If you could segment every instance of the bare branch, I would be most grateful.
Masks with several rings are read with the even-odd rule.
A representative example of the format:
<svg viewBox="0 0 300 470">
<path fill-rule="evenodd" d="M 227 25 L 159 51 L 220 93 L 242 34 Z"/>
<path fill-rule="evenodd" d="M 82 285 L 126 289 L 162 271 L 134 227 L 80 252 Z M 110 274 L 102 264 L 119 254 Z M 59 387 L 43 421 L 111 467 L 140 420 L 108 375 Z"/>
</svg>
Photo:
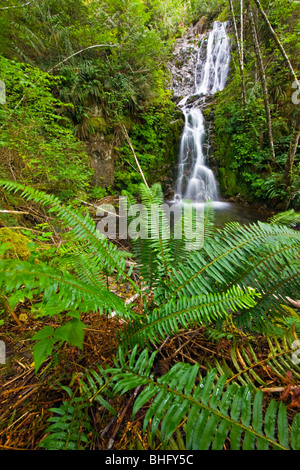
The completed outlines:
<svg viewBox="0 0 300 470">
<path fill-rule="evenodd" d="M 57 68 L 64 63 L 73 57 L 87 50 L 100 47 L 118 47 L 118 45 L 110 44 L 99 44 L 97 45 L 93 45 L 82 49 L 72 54 L 57 64 L 47 71 L 47 73 L 51 73 L 53 70 Z"/>
<path fill-rule="evenodd" d="M 140 166 L 137 156 L 133 147 L 130 139 L 126 129 L 124 125 L 122 124 L 121 123 L 121 127 L 126 138 L 133 154 L 138 168 L 143 180 L 146 187 L 149 188 L 148 184 L 146 180 L 143 172 L 141 167 Z"/>
<path fill-rule="evenodd" d="M 289 69 L 299 88 L 300 88 L 300 84 L 295 71 L 285 50 L 281 42 L 280 41 L 278 36 L 274 30 L 269 20 L 267 15 L 263 9 L 263 8 L 259 0 L 254 0 L 255 3 L 260 13 L 264 19 L 276 43 L 279 50 L 286 62 Z"/>
<path fill-rule="evenodd" d="M 0 210 L 0 213 L 4 213 L 17 214 L 29 214 L 29 212 L 20 211 L 6 210 Z"/>
<path fill-rule="evenodd" d="M 21 5 L 12 6 L 0 8 L 0 11 L 2 11 L 15 8 L 19 8 L 30 5 L 32 3 L 33 3 L 34 0 L 33 0 L 31 1 L 30 1 Z"/>
</svg>

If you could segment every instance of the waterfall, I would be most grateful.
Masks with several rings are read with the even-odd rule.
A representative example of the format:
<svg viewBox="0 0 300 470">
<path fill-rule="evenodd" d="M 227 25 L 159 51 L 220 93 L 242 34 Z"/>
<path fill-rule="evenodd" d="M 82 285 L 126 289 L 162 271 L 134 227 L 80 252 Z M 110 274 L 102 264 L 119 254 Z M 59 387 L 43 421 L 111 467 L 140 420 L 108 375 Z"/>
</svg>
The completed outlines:
<svg viewBox="0 0 300 470">
<path fill-rule="evenodd" d="M 187 87 L 187 93 L 177 106 L 182 110 L 185 120 L 185 124 L 180 145 L 178 169 L 178 176 L 175 187 L 175 200 L 180 201 L 186 199 L 201 202 L 218 199 L 218 193 L 217 184 L 212 170 L 206 166 L 206 159 L 209 148 L 207 141 L 207 131 L 203 111 L 206 97 L 224 89 L 229 70 L 230 56 L 230 42 L 226 30 L 227 24 L 216 21 L 208 35 L 204 35 L 195 49 L 196 59 L 193 64 L 193 74 L 194 80 L 193 87 Z"/>
</svg>

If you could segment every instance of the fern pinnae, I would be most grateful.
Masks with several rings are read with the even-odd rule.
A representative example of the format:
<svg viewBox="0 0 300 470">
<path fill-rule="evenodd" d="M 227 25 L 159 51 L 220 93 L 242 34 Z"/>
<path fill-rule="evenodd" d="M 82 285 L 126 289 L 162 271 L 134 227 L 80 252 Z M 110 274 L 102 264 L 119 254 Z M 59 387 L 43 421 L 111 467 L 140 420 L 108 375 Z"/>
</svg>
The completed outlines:
<svg viewBox="0 0 300 470">
<path fill-rule="evenodd" d="M 287 228 L 283 233 L 277 226 L 272 227 L 265 224 L 256 224 L 246 227 L 238 227 L 234 233 L 230 231 L 230 237 L 228 228 L 224 231 L 219 231 L 215 241 L 205 244 L 200 252 L 194 253 L 194 270 L 187 269 L 182 265 L 180 272 L 172 270 L 172 279 L 175 284 L 175 288 L 170 287 L 170 293 L 166 300 L 167 301 L 174 296 L 183 295 L 186 289 L 196 289 L 196 285 L 202 283 L 208 275 L 212 281 L 220 281 L 225 287 L 232 277 L 236 275 L 236 266 L 239 270 L 245 264 L 244 269 L 252 264 L 251 259 L 256 253 L 261 244 L 267 242 L 271 244 L 277 239 L 283 240 L 285 235 L 293 239 L 299 240 L 299 236 L 293 231 Z M 229 239 L 234 235 L 234 243 Z M 205 254 L 209 255 L 206 258 Z M 222 236 L 220 239 L 220 232 Z"/>
<path fill-rule="evenodd" d="M 56 212 L 57 217 L 64 222 L 67 226 L 72 227 L 72 234 L 75 239 L 84 242 L 88 241 L 88 245 L 94 249 L 99 255 L 102 255 L 105 266 L 112 271 L 115 268 L 120 276 L 125 277 L 138 293 L 140 289 L 126 271 L 126 262 L 123 257 L 119 255 L 117 247 L 104 237 L 101 237 L 97 230 L 93 221 L 88 214 L 84 216 L 73 208 L 67 206 L 63 206 L 60 200 L 52 195 L 50 195 L 29 187 L 25 187 L 21 184 L 9 181 L 9 182 L 0 180 L 0 184 L 5 189 L 15 192 L 21 191 L 21 196 L 28 200 L 32 200 L 45 206 L 51 206 L 48 209 L 49 212 Z"/>
<path fill-rule="evenodd" d="M 25 293 L 35 288 L 37 293 L 43 293 L 44 302 L 52 301 L 56 298 L 59 303 L 56 308 L 56 312 L 73 308 L 79 308 L 79 304 L 82 311 L 97 311 L 105 305 L 107 309 L 111 308 L 121 315 L 127 315 L 126 309 L 122 301 L 114 294 L 109 292 L 99 284 L 94 286 L 84 283 L 66 272 L 61 272 L 51 266 L 33 265 L 27 262 L 21 262 L 9 260 L 8 262 L 0 261 L 1 267 L 0 279 L 5 281 L 7 293 L 13 288 L 17 289 L 22 286 Z"/>
<path fill-rule="evenodd" d="M 82 281 L 92 285 L 97 288 L 99 284 L 105 285 L 105 279 L 103 273 L 103 265 L 98 263 L 95 257 L 82 252 L 77 253 L 70 253 L 67 255 L 63 255 L 62 259 L 60 260 L 62 264 L 66 265 L 71 271 L 76 273 L 77 277 Z"/>
<path fill-rule="evenodd" d="M 289 259 L 292 260 L 295 258 L 297 252 L 298 246 L 289 245 L 285 243 L 283 246 L 281 245 L 277 248 L 270 246 L 269 245 L 268 250 L 264 250 L 261 253 L 261 257 L 259 257 L 256 263 L 250 264 L 236 274 L 228 285 L 229 288 L 232 285 L 253 284 L 253 281 L 256 277 L 260 267 L 266 267 L 267 269 L 278 270 L 278 265 L 276 265 L 276 261 L 280 256 L 280 263 L 288 261 L 282 257 L 289 255 Z"/>
<path fill-rule="evenodd" d="M 290 361 L 285 363 L 284 358 L 290 359 L 293 351 L 292 347 L 282 341 L 283 345 L 279 345 L 278 340 L 272 340 L 268 337 L 267 340 L 269 347 L 269 351 L 267 355 L 264 359 L 260 359 L 255 356 L 252 359 L 253 351 L 249 340 L 246 347 L 242 348 L 242 353 L 246 356 L 246 351 L 249 347 L 250 353 L 247 363 L 241 366 L 238 361 L 240 356 L 237 354 L 238 344 L 233 345 L 230 352 L 231 357 L 234 367 L 230 369 L 228 365 L 222 366 L 218 362 L 215 366 L 219 365 L 218 370 L 219 375 L 227 374 L 226 384 L 235 383 L 235 384 L 240 383 L 248 386 L 253 390 L 257 390 L 261 387 L 267 387 L 267 383 L 263 379 L 259 373 L 255 374 L 253 373 L 255 369 L 265 369 L 268 374 L 270 370 L 283 380 L 285 381 L 286 371 L 291 370 L 294 376 L 296 381 L 300 376 L 297 366 Z M 275 341 L 276 346 L 273 345 Z"/>
<path fill-rule="evenodd" d="M 294 224 L 300 223 L 300 213 L 295 212 L 294 208 L 286 211 L 278 213 L 273 216 L 269 218 L 269 223 L 272 225 L 276 224 L 279 225 L 283 225 L 290 226 Z"/>
<path fill-rule="evenodd" d="M 132 412 L 133 420 L 138 411 L 149 402 L 149 408 L 144 418 L 143 428 L 145 432 L 149 425 L 153 440 L 159 431 L 164 450 L 181 425 L 186 439 L 185 450 L 222 449 L 225 444 L 233 450 L 273 449 L 298 450 L 300 444 L 297 435 L 300 422 L 298 413 L 294 419 L 290 430 L 288 425 L 286 407 L 282 402 L 279 407 L 273 400 L 269 405 L 266 412 L 263 411 L 262 391 L 252 394 L 248 387 L 239 387 L 236 383 L 228 384 L 226 375 L 217 376 L 216 369 L 211 370 L 204 379 L 199 374 L 199 365 L 179 363 L 172 367 L 168 373 L 156 379 L 152 376 L 152 372 L 156 351 L 150 355 L 148 349 L 139 353 L 136 345 L 129 357 L 125 357 L 120 348 L 115 367 L 98 370 L 105 375 L 104 382 L 97 373 L 92 381 L 87 398 L 92 394 L 97 397 L 97 389 L 104 391 L 106 386 L 110 386 L 114 396 L 119 393 L 125 393 L 142 386 L 135 400 Z"/>
<path fill-rule="evenodd" d="M 237 288 L 233 288 L 228 292 L 221 294 L 202 295 L 190 298 L 185 298 L 179 299 L 176 303 L 172 301 L 154 310 L 138 323 L 134 322 L 128 325 L 126 329 L 121 334 L 121 343 L 133 345 L 136 341 L 142 344 L 150 339 L 155 342 L 167 335 L 174 335 L 178 333 L 180 327 L 187 329 L 203 323 L 207 324 L 217 319 L 228 315 L 228 310 L 235 311 L 239 309 L 248 308 L 255 304 L 255 298 L 257 294 L 253 291 L 245 292 Z"/>
<path fill-rule="evenodd" d="M 284 277 L 269 283 L 267 286 L 265 284 L 260 297 L 255 308 L 248 311 L 252 316 L 252 322 L 254 326 L 257 324 L 262 328 L 266 327 L 273 328 L 276 332 L 276 326 L 273 327 L 272 322 L 268 318 L 268 313 L 270 309 L 276 307 L 276 310 L 282 313 L 286 313 L 281 304 L 288 304 L 287 296 L 293 296 L 297 290 L 299 285 L 298 280 L 300 273 L 297 269 L 293 270 L 291 265 L 288 267 L 292 270 L 292 274 L 288 274 Z M 237 318 L 236 322 L 237 326 L 243 327 L 246 323 L 247 319 L 247 315 L 242 314 Z M 247 328 L 251 328 L 249 321 Z M 263 324 L 267 321 L 267 325 Z M 278 333 L 281 330 L 277 329 Z M 270 278 L 268 278 L 269 282 Z"/>
<path fill-rule="evenodd" d="M 163 204 L 163 198 L 160 185 L 155 184 L 150 188 L 142 184 L 140 187 L 141 194 L 143 203 L 149 212 L 149 211 L 154 214 L 155 226 L 155 234 L 158 238 L 159 244 L 159 248 L 164 268 L 165 275 L 167 275 L 169 268 L 167 259 L 168 245 L 163 238 L 163 233 L 164 227 L 166 223 L 163 211 L 162 212 L 159 208 L 159 212 L 162 216 L 162 223 L 160 223 L 160 219 L 157 212 L 157 208 Z"/>
</svg>

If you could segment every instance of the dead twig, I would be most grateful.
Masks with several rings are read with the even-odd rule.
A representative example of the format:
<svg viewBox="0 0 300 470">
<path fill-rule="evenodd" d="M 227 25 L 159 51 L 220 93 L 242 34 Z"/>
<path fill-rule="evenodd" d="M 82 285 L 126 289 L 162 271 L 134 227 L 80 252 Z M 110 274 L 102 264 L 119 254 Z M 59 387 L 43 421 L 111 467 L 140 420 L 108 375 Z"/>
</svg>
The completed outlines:
<svg viewBox="0 0 300 470">
<path fill-rule="evenodd" d="M 141 388 L 141 386 L 137 387 L 133 395 L 129 398 L 127 402 L 123 408 L 120 412 L 117 420 L 115 428 L 110 438 L 108 443 L 107 450 L 111 449 L 115 441 L 116 436 L 119 430 L 127 411 L 133 401 Z"/>
</svg>

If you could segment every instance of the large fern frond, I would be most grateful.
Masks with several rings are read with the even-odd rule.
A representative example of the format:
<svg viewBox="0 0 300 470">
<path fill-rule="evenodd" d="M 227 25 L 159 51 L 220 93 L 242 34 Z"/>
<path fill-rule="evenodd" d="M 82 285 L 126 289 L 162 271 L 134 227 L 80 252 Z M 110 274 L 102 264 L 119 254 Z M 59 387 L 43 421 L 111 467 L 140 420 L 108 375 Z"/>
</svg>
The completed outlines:
<svg viewBox="0 0 300 470">
<path fill-rule="evenodd" d="M 65 400 L 60 407 L 49 409 L 54 414 L 47 420 L 50 424 L 46 431 L 46 437 L 40 442 L 39 447 L 48 450 L 82 450 L 87 448 L 89 444 L 88 434 L 92 432 L 92 422 L 88 412 L 89 409 L 87 399 L 84 399 L 80 396 L 74 396 L 72 390 L 67 387 L 62 387 L 69 395 L 69 400 Z"/>
<path fill-rule="evenodd" d="M 113 293 L 100 284 L 96 285 L 92 285 L 78 279 L 66 271 L 61 271 L 54 267 L 43 264 L 32 264 L 26 261 L 8 260 L 0 260 L 0 280 L 3 284 L 4 288 L 7 293 L 15 292 L 18 298 L 25 297 L 31 293 L 38 295 L 42 294 L 42 302 L 40 305 L 40 310 L 44 307 L 47 315 L 54 315 L 65 311 L 80 312 L 100 312 L 113 310 L 121 316 L 127 317 L 128 310 L 123 301 Z"/>
<path fill-rule="evenodd" d="M 133 249 L 140 272 L 143 285 L 153 290 L 157 300 L 164 290 L 164 280 L 168 279 L 170 270 L 176 268 L 193 256 L 194 251 L 200 249 L 207 239 L 211 237 L 214 230 L 213 220 L 214 212 L 210 205 L 206 205 L 201 209 L 197 209 L 191 204 L 187 203 L 183 205 L 176 204 L 172 205 L 165 204 L 160 184 L 154 184 L 150 189 L 142 183 L 140 188 L 142 206 L 140 207 L 141 213 L 139 217 L 140 231 L 137 237 L 132 240 Z M 130 204 L 129 213 L 137 201 L 129 197 Z M 134 220 L 129 218 L 130 223 Z"/>
<path fill-rule="evenodd" d="M 215 287 L 221 289 L 226 286 L 231 282 L 232 276 L 236 277 L 237 273 L 242 273 L 248 268 L 250 270 L 252 265 L 258 257 L 263 248 L 277 245 L 294 247 L 296 253 L 300 243 L 300 234 L 294 230 L 284 227 L 273 226 L 259 222 L 255 224 L 241 226 L 238 224 L 229 224 L 223 229 L 218 231 L 211 240 L 205 243 L 201 251 L 194 252 L 192 258 L 180 266 L 180 270 L 172 270 L 170 289 L 171 290 L 170 297 L 174 295 L 194 295 L 202 291 L 202 293 L 211 292 Z"/>
<path fill-rule="evenodd" d="M 300 223 L 300 213 L 296 213 L 294 209 L 290 209 L 290 210 L 273 215 L 275 216 L 270 217 L 269 222 L 271 224 L 283 225 L 290 226 L 295 225 Z"/>
<path fill-rule="evenodd" d="M 265 413 L 264 408 L 263 392 L 259 391 L 252 395 L 249 387 L 240 387 L 236 384 L 226 385 L 227 375 L 218 377 L 215 370 L 211 371 L 203 380 L 199 374 L 199 366 L 180 363 L 176 364 L 167 374 L 155 380 L 151 374 L 151 370 L 156 354 L 149 355 L 146 349 L 138 357 L 136 346 L 128 359 L 119 350 L 119 358 L 115 368 L 107 369 L 107 373 L 112 375 L 112 389 L 115 394 L 123 394 L 143 385 L 143 389 L 136 399 L 133 409 L 133 416 L 148 403 L 149 407 L 144 419 L 144 431 L 151 422 L 151 432 L 153 440 L 159 427 L 162 441 L 165 447 L 181 423 L 186 422 L 185 435 L 186 449 L 197 450 L 221 450 L 227 441 L 231 450 L 265 450 L 270 449 L 299 450 L 300 446 L 299 436 L 300 414 L 296 415 L 290 429 L 285 405 L 274 400 L 269 403 Z"/>
<path fill-rule="evenodd" d="M 139 233 L 135 236 L 131 233 L 133 249 L 141 276 L 141 281 L 144 287 L 147 286 L 150 290 L 159 283 L 161 279 L 167 276 L 172 262 L 172 258 L 170 254 L 170 227 L 163 208 L 163 193 L 159 184 L 154 184 L 150 189 L 143 184 L 140 187 L 141 200 L 140 229 Z M 132 223 L 133 219 L 130 215 L 130 212 L 136 203 L 136 201 L 132 200 L 129 209 L 129 222 Z"/>
<path fill-rule="evenodd" d="M 294 338 L 287 339 L 286 337 L 280 339 L 263 337 L 256 339 L 260 344 L 260 350 L 257 350 L 253 338 L 243 338 L 243 342 L 234 340 L 228 352 L 231 358 L 215 359 L 214 365 L 217 370 L 219 375 L 228 375 L 227 383 L 234 382 L 244 386 L 247 385 L 253 390 L 263 387 L 266 388 L 277 379 L 281 383 L 286 384 L 287 373 L 291 373 L 290 383 L 297 385 L 300 379 L 300 372 L 299 367 L 293 360 L 294 346 Z"/>
<path fill-rule="evenodd" d="M 173 232 L 173 237 L 170 243 L 171 247 L 172 261 L 172 265 L 173 269 L 178 267 L 181 263 L 185 263 L 189 257 L 193 256 L 194 251 L 200 250 L 207 241 L 214 235 L 215 229 L 214 221 L 215 217 L 215 213 L 212 205 L 208 203 L 200 207 L 196 207 L 191 203 L 184 203 L 186 204 L 175 206 L 175 208 L 177 217 Z"/>
<path fill-rule="evenodd" d="M 33 201 L 46 207 L 49 213 L 55 213 L 55 215 L 63 224 L 67 229 L 72 231 L 72 239 L 81 244 L 82 252 L 86 251 L 98 257 L 106 270 L 111 274 L 115 269 L 117 276 L 126 278 L 128 282 L 132 285 L 137 292 L 139 288 L 128 273 L 126 267 L 126 259 L 119 253 L 118 248 L 105 237 L 98 232 L 92 219 L 89 214 L 83 215 L 72 207 L 63 205 L 59 199 L 53 196 L 29 187 L 25 187 L 19 183 L 3 181 L 0 180 L 0 184 L 4 189 L 15 193 L 20 192 L 20 196 L 29 201 Z"/>
<path fill-rule="evenodd" d="M 176 301 L 172 300 L 153 310 L 146 313 L 144 317 L 128 323 L 121 334 L 120 340 L 123 345 L 128 345 L 132 347 L 136 344 L 143 345 L 148 344 L 149 340 L 155 343 L 161 341 L 168 335 L 174 336 L 179 333 L 180 328 L 187 329 L 194 328 L 203 324 L 207 325 L 221 318 L 225 318 L 235 312 L 255 306 L 257 295 L 254 290 L 248 290 L 244 291 L 236 287 L 232 287 L 229 291 L 222 293 L 218 293 L 181 298 Z"/>
<path fill-rule="evenodd" d="M 280 308 L 280 302 L 287 303 L 286 297 L 294 297 L 299 290 L 299 284 L 300 264 L 298 255 L 300 246 L 300 234 L 294 230 L 281 226 L 259 223 L 246 226 L 241 226 L 237 224 L 229 224 L 223 229 L 218 231 L 214 236 L 205 243 L 200 251 L 193 252 L 193 256 L 188 259 L 170 273 L 169 293 L 166 297 L 165 304 L 173 298 L 177 298 L 194 296 L 200 293 L 207 295 L 211 293 L 224 292 L 231 286 L 237 285 L 242 288 L 253 287 L 262 295 L 257 307 L 250 309 L 238 318 L 240 326 L 249 328 L 255 322 L 261 326 L 267 321 L 269 309 Z"/>
</svg>

